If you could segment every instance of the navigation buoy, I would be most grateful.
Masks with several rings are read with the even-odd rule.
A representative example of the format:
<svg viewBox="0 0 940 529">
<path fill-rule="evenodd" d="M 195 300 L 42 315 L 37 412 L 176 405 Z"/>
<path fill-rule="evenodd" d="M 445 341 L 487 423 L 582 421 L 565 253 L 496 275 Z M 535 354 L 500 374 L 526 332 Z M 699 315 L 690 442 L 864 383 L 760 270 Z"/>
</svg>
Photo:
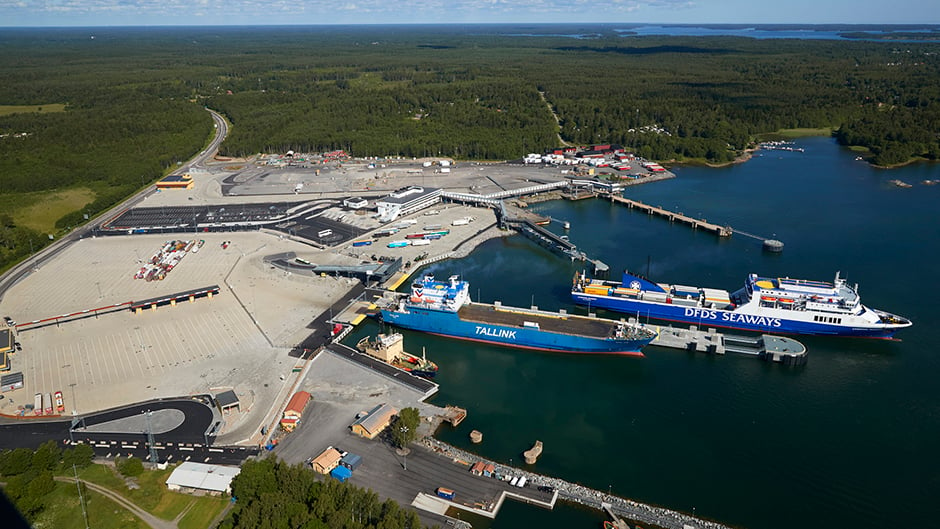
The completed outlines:
<svg viewBox="0 0 940 529">
<path fill-rule="evenodd" d="M 763 241 L 763 249 L 770 252 L 782 252 L 784 245 L 781 241 L 773 239 L 768 239 Z"/>
</svg>

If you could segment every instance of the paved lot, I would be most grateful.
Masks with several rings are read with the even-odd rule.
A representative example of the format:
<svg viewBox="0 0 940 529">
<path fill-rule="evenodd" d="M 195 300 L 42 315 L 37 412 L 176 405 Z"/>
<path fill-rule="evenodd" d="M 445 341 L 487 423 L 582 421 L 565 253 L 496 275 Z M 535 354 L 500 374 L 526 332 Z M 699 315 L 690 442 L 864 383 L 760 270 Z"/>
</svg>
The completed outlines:
<svg viewBox="0 0 940 529">
<path fill-rule="evenodd" d="M 227 414 L 225 432 L 241 439 L 250 438 L 287 384 L 280 376 L 288 377 L 295 361 L 286 354 L 312 331 L 305 327 L 348 291 L 355 281 L 343 278 L 287 276 L 264 265 L 261 258 L 268 252 L 299 250 L 305 246 L 274 235 L 256 232 L 237 234 L 200 234 L 207 242 L 197 254 L 189 254 L 161 281 L 148 282 L 133 278 L 141 259 L 149 258 L 168 238 L 154 234 L 81 240 L 9 290 L 0 305 L 0 312 L 23 322 L 216 284 L 223 290 L 217 297 L 136 314 L 125 311 L 19 332 L 23 349 L 13 360 L 14 370 L 25 373 L 25 388 L 6 393 L 0 411 L 13 415 L 19 406 L 33 403 L 33 393 L 63 391 L 68 414 L 86 412 L 153 398 L 213 392 L 234 388 L 242 402 L 241 412 Z M 220 248 L 223 240 L 233 241 L 227 249 Z"/>
<path fill-rule="evenodd" d="M 298 389 L 309 391 L 313 399 L 306 409 L 301 425 L 293 432 L 285 436 L 275 451 L 277 456 L 291 463 L 299 463 L 318 454 L 330 445 L 339 446 L 351 436 L 350 427 L 359 412 L 369 410 L 380 403 L 388 403 L 400 410 L 405 407 L 417 407 L 422 415 L 426 417 L 441 412 L 440 408 L 418 401 L 423 397 L 423 393 L 377 372 L 371 370 L 340 356 L 324 351 L 313 360 L 310 370 Z"/>
<path fill-rule="evenodd" d="M 383 497 L 391 498 L 403 505 L 410 505 L 419 491 L 433 495 L 437 487 L 444 486 L 458 491 L 456 502 L 472 507 L 489 504 L 496 501 L 501 491 L 508 490 L 544 501 L 551 497 L 530 488 L 518 489 L 496 479 L 473 476 L 468 467 L 418 445 L 406 456 L 398 455 L 385 434 L 371 441 L 351 434 L 350 426 L 358 412 L 367 411 L 377 404 L 387 402 L 399 409 L 410 406 L 417 407 L 424 418 L 441 412 L 440 408 L 419 402 L 420 393 L 383 375 L 328 352 L 322 352 L 315 359 L 301 388 L 311 392 L 313 398 L 305 411 L 301 424 L 295 431 L 283 437 L 273 454 L 291 464 L 301 463 L 317 455 L 330 445 L 363 457 L 363 463 L 350 480 L 355 485 L 370 488 Z M 443 525 L 445 518 L 418 510 L 424 523 Z"/>
</svg>

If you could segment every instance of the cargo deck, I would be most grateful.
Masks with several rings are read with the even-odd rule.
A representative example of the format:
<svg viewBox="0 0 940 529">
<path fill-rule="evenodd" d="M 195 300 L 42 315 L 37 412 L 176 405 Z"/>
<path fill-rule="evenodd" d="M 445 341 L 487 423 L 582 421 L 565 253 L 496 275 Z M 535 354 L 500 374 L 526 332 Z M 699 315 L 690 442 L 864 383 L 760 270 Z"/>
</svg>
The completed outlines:
<svg viewBox="0 0 940 529">
<path fill-rule="evenodd" d="M 552 332 L 591 337 L 613 337 L 621 321 L 587 317 L 561 313 L 551 313 L 515 308 L 502 308 L 497 305 L 470 303 L 460 308 L 458 314 L 461 320 L 484 324 L 494 324 L 518 327 L 524 327 L 526 322 L 538 324 L 540 330 Z"/>
</svg>

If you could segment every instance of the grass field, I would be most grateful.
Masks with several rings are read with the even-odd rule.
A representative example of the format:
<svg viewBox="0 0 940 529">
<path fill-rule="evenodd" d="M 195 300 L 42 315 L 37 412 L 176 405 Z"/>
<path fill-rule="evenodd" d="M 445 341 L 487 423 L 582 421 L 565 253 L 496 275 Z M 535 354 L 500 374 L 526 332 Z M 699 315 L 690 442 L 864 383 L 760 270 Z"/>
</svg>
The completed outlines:
<svg viewBox="0 0 940 529">
<path fill-rule="evenodd" d="M 54 233 L 56 220 L 73 211 L 80 210 L 96 198 L 96 194 L 92 189 L 84 187 L 57 191 L 17 194 L 0 196 L 0 209 L 9 212 L 18 225 L 25 226 L 43 233 Z"/>
<path fill-rule="evenodd" d="M 823 128 L 804 128 L 780 129 L 775 132 L 762 134 L 758 135 L 758 141 L 786 140 L 803 137 L 820 136 L 829 136 L 833 133 L 833 128 L 825 127 Z"/>
<path fill-rule="evenodd" d="M 191 509 L 179 520 L 178 525 L 179 529 L 207 529 L 209 525 L 222 510 L 230 503 L 229 499 L 222 497 L 205 497 L 200 499 L 200 503 Z"/>
<path fill-rule="evenodd" d="M 179 522 L 180 529 L 206 529 L 208 525 L 225 507 L 229 501 L 228 497 L 195 496 L 169 491 L 166 487 L 165 483 L 173 469 L 146 471 L 135 479 L 140 488 L 129 490 L 123 478 L 110 466 L 95 464 L 79 472 L 81 478 L 107 488 L 124 497 L 144 510 L 162 519 L 173 520 L 193 504 Z"/>
<path fill-rule="evenodd" d="M 0 105 L 0 116 L 18 113 L 44 113 L 65 112 L 65 104 L 57 104 L 29 105 Z"/>
<path fill-rule="evenodd" d="M 85 529 L 86 526 L 79 499 L 78 489 L 74 483 L 57 482 L 54 491 L 44 498 L 46 507 L 32 527 L 45 527 L 59 529 Z M 83 492 L 88 518 L 88 526 L 97 529 L 146 529 L 150 527 L 130 512 L 108 498 L 86 488 Z"/>
</svg>

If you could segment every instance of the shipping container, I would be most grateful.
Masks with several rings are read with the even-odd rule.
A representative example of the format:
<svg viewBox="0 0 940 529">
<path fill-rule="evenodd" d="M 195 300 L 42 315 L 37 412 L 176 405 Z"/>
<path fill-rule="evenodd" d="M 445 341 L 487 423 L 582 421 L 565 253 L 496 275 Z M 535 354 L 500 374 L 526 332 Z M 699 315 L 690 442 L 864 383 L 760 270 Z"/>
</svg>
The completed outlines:
<svg viewBox="0 0 940 529">
<path fill-rule="evenodd" d="M 341 459 L 340 464 L 346 467 L 352 471 L 355 471 L 360 466 L 362 462 L 362 457 L 356 454 L 348 453 Z"/>
<path fill-rule="evenodd" d="M 454 499 L 455 495 L 455 491 L 443 487 L 439 487 L 436 491 L 437 496 L 447 499 Z"/>
</svg>

